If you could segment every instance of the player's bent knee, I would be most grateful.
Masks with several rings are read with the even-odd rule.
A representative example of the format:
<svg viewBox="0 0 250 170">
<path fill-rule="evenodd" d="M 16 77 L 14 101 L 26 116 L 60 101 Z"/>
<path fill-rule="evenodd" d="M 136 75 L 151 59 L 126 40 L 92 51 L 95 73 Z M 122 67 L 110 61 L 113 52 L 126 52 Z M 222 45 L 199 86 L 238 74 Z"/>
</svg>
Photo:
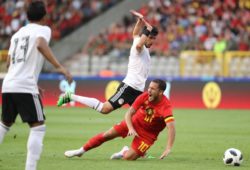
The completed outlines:
<svg viewBox="0 0 250 170">
<path fill-rule="evenodd" d="M 101 111 L 102 114 L 109 114 L 112 110 L 113 112 L 113 108 L 112 105 L 108 102 L 106 102 L 106 104 L 105 102 Z"/>
<path fill-rule="evenodd" d="M 101 113 L 104 114 L 109 114 L 111 111 L 107 109 L 102 109 Z"/>
<path fill-rule="evenodd" d="M 126 160 L 135 160 L 140 157 L 139 155 L 135 154 L 129 154 L 128 152 L 124 154 L 123 159 Z"/>
<path fill-rule="evenodd" d="M 130 161 L 135 160 L 138 158 L 136 157 L 128 156 L 124 156 L 123 159 L 126 160 Z"/>
</svg>

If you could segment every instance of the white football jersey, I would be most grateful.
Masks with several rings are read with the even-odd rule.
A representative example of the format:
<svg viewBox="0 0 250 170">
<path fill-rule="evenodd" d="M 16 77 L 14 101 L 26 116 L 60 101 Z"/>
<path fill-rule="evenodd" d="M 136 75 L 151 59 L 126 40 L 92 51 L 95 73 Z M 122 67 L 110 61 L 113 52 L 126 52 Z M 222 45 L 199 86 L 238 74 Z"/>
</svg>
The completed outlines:
<svg viewBox="0 0 250 170">
<path fill-rule="evenodd" d="M 40 72 L 44 63 L 44 58 L 37 48 L 36 41 L 38 37 L 42 37 L 49 43 L 51 36 L 51 30 L 49 27 L 31 23 L 23 27 L 17 32 L 12 36 L 9 50 L 10 60 L 10 65 L 7 73 L 3 81 L 2 89 L 2 93 L 27 93 L 38 94 L 38 88 L 37 83 Z"/>
<path fill-rule="evenodd" d="M 136 45 L 139 43 L 140 39 L 140 37 L 138 36 L 136 37 L 135 37 L 131 48 L 130 51 L 129 61 L 128 65 L 128 69 L 127 74 L 123 82 L 128 85 L 135 89 L 143 92 L 145 87 L 145 83 L 148 77 L 150 68 L 150 59 L 151 61 L 149 50 L 144 45 L 142 51 L 140 52 L 136 49 Z"/>
</svg>

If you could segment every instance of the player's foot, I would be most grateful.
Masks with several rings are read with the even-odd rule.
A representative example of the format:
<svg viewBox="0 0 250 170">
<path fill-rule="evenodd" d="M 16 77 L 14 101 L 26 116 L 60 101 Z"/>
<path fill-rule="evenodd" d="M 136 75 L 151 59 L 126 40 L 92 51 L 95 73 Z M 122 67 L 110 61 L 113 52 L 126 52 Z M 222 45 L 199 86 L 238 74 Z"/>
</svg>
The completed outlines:
<svg viewBox="0 0 250 170">
<path fill-rule="evenodd" d="M 123 155 L 124 152 L 129 150 L 129 147 L 128 146 L 124 146 L 121 151 L 118 152 L 113 154 L 110 158 L 111 159 L 120 159 L 124 156 Z"/>
<path fill-rule="evenodd" d="M 57 102 L 57 106 L 59 107 L 63 105 L 64 104 L 71 102 L 71 96 L 72 92 L 68 92 L 70 91 L 66 92 L 61 96 L 59 98 Z"/>
<path fill-rule="evenodd" d="M 69 158 L 77 156 L 80 157 L 82 156 L 84 152 L 82 148 L 75 150 L 71 150 L 65 151 L 64 155 Z"/>
</svg>

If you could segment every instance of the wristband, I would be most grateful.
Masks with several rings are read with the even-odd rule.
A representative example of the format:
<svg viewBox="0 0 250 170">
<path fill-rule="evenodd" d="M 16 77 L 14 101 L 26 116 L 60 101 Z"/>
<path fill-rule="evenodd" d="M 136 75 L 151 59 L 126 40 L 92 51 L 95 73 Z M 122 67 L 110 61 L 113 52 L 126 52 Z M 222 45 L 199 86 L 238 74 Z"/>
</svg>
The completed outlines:
<svg viewBox="0 0 250 170">
<path fill-rule="evenodd" d="M 144 29 L 142 33 L 143 34 L 147 36 L 148 37 L 150 35 L 150 31 L 148 29 Z"/>
</svg>

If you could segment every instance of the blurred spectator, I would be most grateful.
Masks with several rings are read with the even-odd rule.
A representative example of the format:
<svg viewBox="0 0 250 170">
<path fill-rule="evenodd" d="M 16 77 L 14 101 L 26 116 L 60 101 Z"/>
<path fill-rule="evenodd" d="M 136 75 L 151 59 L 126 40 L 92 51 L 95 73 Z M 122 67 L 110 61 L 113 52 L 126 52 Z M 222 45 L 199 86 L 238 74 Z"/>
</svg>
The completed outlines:
<svg viewBox="0 0 250 170">
<path fill-rule="evenodd" d="M 249 35 L 248 37 L 243 34 L 241 34 L 239 39 L 238 46 L 238 50 L 243 51 L 248 51 L 249 49 L 249 44 L 250 46 L 249 41 L 249 37 L 250 39 Z"/>
<path fill-rule="evenodd" d="M 143 4 L 142 6 L 138 11 L 143 14 L 150 23 L 155 25 L 160 29 L 160 33 L 154 46 L 152 53 L 161 56 L 178 55 L 181 50 L 213 50 L 222 52 L 226 50 L 249 50 L 250 38 L 250 8 L 244 0 L 236 1 L 238 0 L 204 0 L 200 1 L 182 0 L 152 0 L 147 4 Z M 129 50 L 126 45 L 130 41 L 131 27 L 131 23 L 134 18 L 129 15 L 124 17 L 124 22 L 113 24 L 107 31 L 108 35 L 101 38 L 104 38 L 103 42 L 111 44 L 106 53 L 118 56 L 127 54 L 125 50 Z M 241 37 L 242 33 L 245 35 Z M 122 38 L 119 37 L 123 34 Z"/>
<path fill-rule="evenodd" d="M 91 18 L 99 14 L 105 10 L 111 7 L 116 3 L 122 0 L 94 0 L 90 1 L 86 0 L 47 0 L 47 10 L 48 14 L 46 19 L 47 25 L 52 28 L 52 39 L 55 41 L 68 34 L 78 27 L 83 23 L 87 21 Z M 0 33 L 1 49 L 9 47 L 5 41 L 22 26 L 26 24 L 27 20 L 26 19 L 26 13 L 25 9 L 26 7 L 26 3 L 28 3 L 32 0 L 0 0 Z"/>
<path fill-rule="evenodd" d="M 148 4 L 144 3 L 138 11 L 142 13 L 150 23 L 158 27 L 161 32 L 158 37 L 152 52 L 158 55 L 168 56 L 173 54 L 178 56 L 180 50 L 213 50 L 215 43 L 218 48 L 217 37 L 221 37 L 222 33 L 226 44 L 224 50 L 249 50 L 250 38 L 250 7 L 246 0 L 203 0 L 199 1 L 183 0 L 150 0 Z M 58 40 L 69 33 L 80 25 L 121 0 L 50 0 L 47 5 L 48 14 L 47 21 L 48 25 L 52 27 L 52 39 Z M 115 23 L 102 33 L 95 37 L 91 37 L 83 48 L 83 52 L 95 55 L 102 55 L 110 53 L 114 56 L 120 57 L 127 56 L 131 39 L 131 29 L 134 18 L 129 15 L 124 17 L 120 23 Z M 9 1 L 0 0 L 0 39 L 2 48 L 6 47 L 6 43 L 5 39 L 15 32 L 18 28 L 26 23 L 25 4 L 23 3 L 27 0 L 7 0 Z"/>
<path fill-rule="evenodd" d="M 217 52 L 221 53 L 225 51 L 226 49 L 226 44 L 227 46 L 226 41 L 227 40 L 225 40 L 223 35 L 219 35 L 218 37 L 217 35 L 217 40 L 214 45 L 214 52 Z"/>
</svg>

